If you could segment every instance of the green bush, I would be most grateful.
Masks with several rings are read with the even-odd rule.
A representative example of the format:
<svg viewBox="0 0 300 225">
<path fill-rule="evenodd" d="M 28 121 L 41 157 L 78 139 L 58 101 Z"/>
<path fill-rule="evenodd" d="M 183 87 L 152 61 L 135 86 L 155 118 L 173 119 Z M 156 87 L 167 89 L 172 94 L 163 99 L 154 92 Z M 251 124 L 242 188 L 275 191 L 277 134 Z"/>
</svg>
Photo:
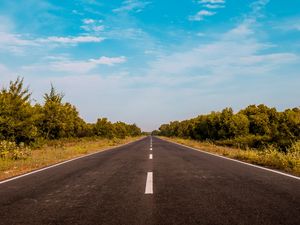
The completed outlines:
<svg viewBox="0 0 300 225">
<path fill-rule="evenodd" d="M 15 160 L 22 159 L 26 159 L 29 155 L 30 157 L 30 149 L 23 144 L 25 143 L 21 143 L 18 145 L 14 142 L 7 141 L 3 140 L 5 141 L 0 141 L 0 157 L 3 159 L 11 159 Z"/>
</svg>

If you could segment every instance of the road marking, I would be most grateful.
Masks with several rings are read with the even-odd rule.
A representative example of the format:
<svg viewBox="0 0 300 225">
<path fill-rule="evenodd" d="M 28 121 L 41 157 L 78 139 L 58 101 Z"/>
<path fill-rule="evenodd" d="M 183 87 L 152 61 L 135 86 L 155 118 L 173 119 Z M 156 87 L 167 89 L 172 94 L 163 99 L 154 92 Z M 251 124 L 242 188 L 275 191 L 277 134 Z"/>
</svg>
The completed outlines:
<svg viewBox="0 0 300 225">
<path fill-rule="evenodd" d="M 151 153 L 149 156 L 149 159 L 153 159 L 153 155 Z"/>
<path fill-rule="evenodd" d="M 293 178 L 299 180 L 300 180 L 300 177 L 295 176 L 285 173 L 271 169 L 256 165 L 248 163 L 234 159 L 228 158 L 224 156 L 223 156 L 208 152 L 195 148 L 191 147 L 181 144 L 172 141 L 168 141 L 164 140 L 164 141 L 172 143 L 177 145 L 182 146 L 186 148 L 207 154 L 221 158 L 236 162 L 242 164 L 246 165 L 260 169 L 264 170 L 278 174 L 288 177 Z M 163 140 L 162 138 L 161 140 Z"/>
<path fill-rule="evenodd" d="M 152 147 L 150 147 L 150 151 L 152 151 Z"/>
<path fill-rule="evenodd" d="M 48 166 L 44 168 L 38 169 L 24 174 L 14 177 L 1 181 L 0 180 L 0 184 L 3 184 L 20 178 L 37 173 L 41 172 L 45 170 L 49 169 L 65 164 L 82 158 L 90 156 L 104 152 L 118 148 L 131 144 L 140 140 L 142 140 L 146 138 L 146 137 L 139 139 L 135 141 L 130 142 L 125 144 L 113 147 L 107 149 L 103 149 L 102 151 L 95 152 L 82 156 L 78 157 L 68 160 L 52 165 Z"/>
<path fill-rule="evenodd" d="M 147 175 L 146 185 L 145 190 L 145 194 L 153 194 L 153 172 L 148 172 Z"/>
</svg>

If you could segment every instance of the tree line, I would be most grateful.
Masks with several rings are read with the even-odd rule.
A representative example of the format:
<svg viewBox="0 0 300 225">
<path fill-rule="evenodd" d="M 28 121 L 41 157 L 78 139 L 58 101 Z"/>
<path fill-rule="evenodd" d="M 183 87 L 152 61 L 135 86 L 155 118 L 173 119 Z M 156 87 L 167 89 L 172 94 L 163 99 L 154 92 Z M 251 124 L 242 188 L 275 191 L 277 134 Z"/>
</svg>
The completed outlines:
<svg viewBox="0 0 300 225">
<path fill-rule="evenodd" d="M 276 108 L 270 108 L 263 104 L 259 105 L 250 105 L 236 113 L 234 113 L 232 108 L 226 108 L 219 112 L 212 112 L 206 115 L 200 115 L 195 118 L 182 121 L 174 121 L 160 126 L 159 130 L 153 131 L 153 135 L 159 135 L 173 137 L 187 138 L 202 141 L 211 141 L 218 144 L 243 148 L 255 148 L 262 149 L 270 145 L 272 145 L 285 152 L 292 144 L 300 139 L 300 108 L 287 109 L 282 112 L 277 111 Z"/>
<path fill-rule="evenodd" d="M 52 140 L 55 139 L 81 137 L 86 137 L 97 136 L 107 138 L 124 138 L 127 136 L 136 136 L 141 135 L 141 129 L 135 124 L 128 124 L 121 122 L 112 123 L 106 118 L 99 118 L 96 123 L 86 123 L 79 115 L 78 111 L 75 106 L 70 103 L 63 101 L 64 94 L 58 93 L 52 85 L 49 93 L 44 94 L 44 100 L 43 104 L 32 104 L 31 99 L 31 94 L 28 88 L 24 87 L 23 79 L 17 77 L 17 80 L 11 82 L 7 88 L 3 87 L 0 92 L 0 141 L 7 141 L 15 143 L 18 145 L 23 144 L 28 145 L 40 139 Z"/>
</svg>

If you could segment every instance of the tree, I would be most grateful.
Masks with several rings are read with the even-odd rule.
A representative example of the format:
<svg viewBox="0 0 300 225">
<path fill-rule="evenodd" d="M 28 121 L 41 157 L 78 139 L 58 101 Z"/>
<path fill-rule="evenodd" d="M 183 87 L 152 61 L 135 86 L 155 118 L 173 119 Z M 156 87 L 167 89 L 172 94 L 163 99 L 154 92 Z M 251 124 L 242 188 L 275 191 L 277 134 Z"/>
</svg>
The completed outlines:
<svg viewBox="0 0 300 225">
<path fill-rule="evenodd" d="M 248 117 L 240 113 L 237 114 L 233 115 L 230 122 L 229 127 L 229 137 L 245 136 L 249 134 L 249 122 Z"/>
<path fill-rule="evenodd" d="M 17 143 L 22 143 L 20 142 L 28 143 L 35 140 L 37 136 L 37 128 L 35 123 L 38 116 L 34 109 L 31 105 L 30 100 L 31 94 L 28 88 L 24 88 L 23 78 L 18 77 L 16 81 L 11 81 L 8 88 L 3 88 L 0 93 L 0 139 L 13 141 Z"/>
<path fill-rule="evenodd" d="M 64 95 L 56 92 L 55 88 L 51 84 L 51 89 L 49 94 L 46 93 L 44 96 L 45 103 L 41 109 L 42 118 L 40 120 L 39 124 L 39 128 L 41 132 L 41 135 L 47 139 L 55 139 L 69 137 L 74 137 L 83 136 L 82 134 L 85 132 L 86 126 L 85 122 L 79 116 L 79 114 L 75 106 L 74 106 L 69 103 L 62 103 Z"/>
<path fill-rule="evenodd" d="M 114 136 L 114 127 L 112 123 L 106 118 L 99 118 L 94 126 L 94 133 L 97 137 L 98 136 L 109 138 L 113 138 Z"/>
</svg>

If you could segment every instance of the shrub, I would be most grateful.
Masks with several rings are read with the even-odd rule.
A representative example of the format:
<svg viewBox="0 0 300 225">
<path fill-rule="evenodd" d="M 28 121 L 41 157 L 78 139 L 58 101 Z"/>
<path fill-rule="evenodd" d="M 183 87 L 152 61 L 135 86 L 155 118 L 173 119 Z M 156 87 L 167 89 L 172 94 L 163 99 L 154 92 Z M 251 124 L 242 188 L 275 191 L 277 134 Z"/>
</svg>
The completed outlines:
<svg viewBox="0 0 300 225">
<path fill-rule="evenodd" d="M 11 159 L 15 160 L 22 159 L 26 159 L 30 154 L 30 150 L 27 146 L 26 148 L 23 142 L 18 145 L 14 142 L 7 141 L 3 140 L 5 141 L 0 141 L 0 157 L 3 159 Z"/>
</svg>

